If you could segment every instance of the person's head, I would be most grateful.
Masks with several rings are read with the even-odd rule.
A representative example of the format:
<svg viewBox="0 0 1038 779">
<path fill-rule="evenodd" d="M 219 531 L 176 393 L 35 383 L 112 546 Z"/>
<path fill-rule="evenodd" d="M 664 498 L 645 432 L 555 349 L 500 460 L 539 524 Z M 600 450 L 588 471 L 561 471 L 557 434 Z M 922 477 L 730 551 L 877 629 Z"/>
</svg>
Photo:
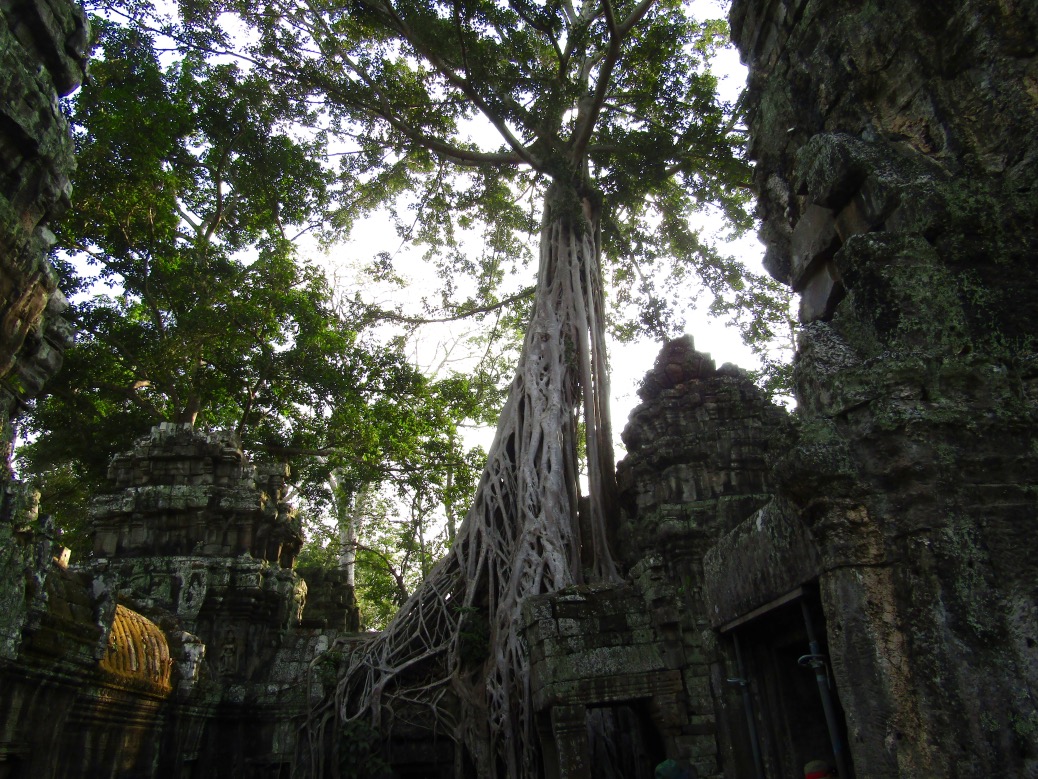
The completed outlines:
<svg viewBox="0 0 1038 779">
<path fill-rule="evenodd" d="M 831 777 L 835 775 L 831 764 L 824 760 L 813 760 L 804 765 L 804 779 L 823 779 L 826 777 Z"/>
<path fill-rule="evenodd" d="M 655 773 L 655 779 L 695 779 L 695 775 L 690 768 L 672 759 L 667 759 L 656 766 Z"/>
</svg>

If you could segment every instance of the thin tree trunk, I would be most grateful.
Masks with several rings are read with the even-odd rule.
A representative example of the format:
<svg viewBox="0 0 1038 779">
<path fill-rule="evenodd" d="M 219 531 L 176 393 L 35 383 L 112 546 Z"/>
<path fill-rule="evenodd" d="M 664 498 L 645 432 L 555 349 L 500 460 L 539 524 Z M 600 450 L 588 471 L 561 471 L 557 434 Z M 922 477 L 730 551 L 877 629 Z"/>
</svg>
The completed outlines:
<svg viewBox="0 0 1038 779">
<path fill-rule="evenodd" d="M 589 580 L 608 580 L 618 576 L 609 546 L 615 489 L 608 406 L 608 392 L 598 234 L 593 209 L 570 188 L 554 183 L 549 191 L 543 220 L 537 293 L 522 355 L 475 498 L 448 555 L 438 564 L 381 635 L 352 657 L 336 691 L 336 716 L 346 719 L 369 715 L 377 729 L 414 716 L 428 727 L 430 710 L 440 732 L 446 732 L 467 749 L 481 776 L 536 777 L 541 770 L 529 688 L 529 661 L 518 632 L 520 607 L 525 598 Z M 577 429 L 582 416 L 586 437 L 590 496 L 589 538 L 582 538 L 577 513 L 578 495 Z"/>
<path fill-rule="evenodd" d="M 448 459 L 446 473 L 446 487 L 445 494 L 452 497 L 444 505 L 447 525 L 446 527 L 448 544 L 453 544 L 457 534 L 457 527 L 456 510 L 453 498 L 454 474 L 456 461 L 457 445 L 456 433 L 452 429 L 449 439 L 450 458 Z"/>
<path fill-rule="evenodd" d="M 335 495 L 335 502 L 340 543 L 339 568 L 345 575 L 345 584 L 354 589 L 356 581 L 356 564 L 359 538 L 371 488 L 365 484 L 353 495 L 344 494 L 341 490 L 338 482 L 333 475 L 331 479 Z"/>
</svg>

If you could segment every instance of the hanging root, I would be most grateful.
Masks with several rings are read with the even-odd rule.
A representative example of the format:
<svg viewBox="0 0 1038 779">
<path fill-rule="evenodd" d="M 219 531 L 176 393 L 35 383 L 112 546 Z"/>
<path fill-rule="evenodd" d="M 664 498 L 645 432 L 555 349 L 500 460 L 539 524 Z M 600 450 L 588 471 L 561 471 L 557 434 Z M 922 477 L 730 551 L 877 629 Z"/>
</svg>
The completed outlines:
<svg viewBox="0 0 1038 779">
<path fill-rule="evenodd" d="M 520 362 L 472 505 L 447 556 L 436 566 L 382 634 L 356 649 L 347 660 L 334 694 L 311 713 L 309 726 L 312 766 L 325 766 L 327 731 L 353 719 L 368 718 L 385 739 L 397 726 L 419 727 L 448 737 L 465 750 L 481 776 L 506 775 L 513 778 L 541 773 L 529 688 L 529 661 L 518 627 L 521 602 L 530 596 L 554 591 L 589 578 L 599 580 L 617 576 L 609 548 L 610 508 L 615 505 L 601 280 L 596 230 L 573 192 L 553 185 L 543 220 L 537 295 Z M 582 539 L 577 517 L 578 473 L 576 438 L 580 413 L 585 425 L 590 495 L 590 538 Z"/>
</svg>

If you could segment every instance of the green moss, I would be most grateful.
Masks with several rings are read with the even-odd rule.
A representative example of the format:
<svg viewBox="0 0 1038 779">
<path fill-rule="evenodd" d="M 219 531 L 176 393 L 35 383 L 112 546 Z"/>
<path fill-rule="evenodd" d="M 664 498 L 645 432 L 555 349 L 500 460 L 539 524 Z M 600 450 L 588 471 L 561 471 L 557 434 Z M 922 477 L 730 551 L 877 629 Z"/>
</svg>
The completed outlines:
<svg viewBox="0 0 1038 779">
<path fill-rule="evenodd" d="M 968 517 L 952 516 L 948 520 L 944 535 L 943 552 L 950 567 L 952 588 L 955 603 L 950 612 L 980 640 L 986 642 L 998 642 L 1000 630 L 997 616 L 1000 612 L 993 601 L 995 589 L 993 582 L 989 581 L 990 567 L 988 556 L 981 543 L 977 529 Z"/>
<path fill-rule="evenodd" d="M 980 715 L 980 722 L 982 727 L 989 733 L 996 733 L 1000 731 L 1001 727 L 998 721 L 989 712 L 985 712 Z"/>
<path fill-rule="evenodd" d="M 982 180 L 958 180 L 942 187 L 945 213 L 941 232 L 932 239 L 944 261 L 956 276 L 958 292 L 971 333 L 979 348 L 1015 351 L 1033 345 L 1033 318 L 1036 310 L 1033 292 L 1038 281 L 1038 271 L 1034 266 L 1033 216 L 1038 212 L 1038 191 L 1016 191 L 988 185 Z"/>
<path fill-rule="evenodd" d="M 324 689 L 331 690 L 335 688 L 346 655 L 341 651 L 333 650 L 321 654 L 311 666 L 312 672 L 316 680 Z"/>
<path fill-rule="evenodd" d="M 25 561 L 21 553 L 20 545 L 15 542 L 5 525 L 0 525 L 0 658 L 13 658 L 17 653 L 21 642 L 22 628 L 25 617 L 25 588 L 24 569 Z"/>
<path fill-rule="evenodd" d="M 861 354 L 870 357 L 892 350 L 937 356 L 969 349 L 969 336 L 955 280 L 931 245 L 918 236 L 876 233 L 852 237 L 836 255 L 837 266 L 848 287 L 848 302 L 833 323 L 844 338 Z"/>
<path fill-rule="evenodd" d="M 337 746 L 340 771 L 339 776 L 343 779 L 372 779 L 389 775 L 389 765 L 380 754 L 381 736 L 366 720 L 353 720 L 343 723 L 340 729 Z"/>
<path fill-rule="evenodd" d="M 1038 713 L 1033 710 L 1022 716 L 1011 712 L 1010 718 L 1012 730 L 1020 739 L 1023 743 L 1033 744 L 1038 738 Z"/>
<path fill-rule="evenodd" d="M 870 358 L 891 350 L 923 352 L 938 357 L 977 351 L 1013 355 L 1034 348 L 1033 321 L 1038 312 L 1033 293 L 1038 277 L 1033 261 L 1033 214 L 1038 212 L 1038 194 L 1010 191 L 980 179 L 957 179 L 949 183 L 922 176 L 899 187 L 899 206 L 889 218 L 886 231 L 851 237 L 834 258 L 848 290 L 848 299 L 838 310 L 832 324 L 860 355 Z"/>
</svg>

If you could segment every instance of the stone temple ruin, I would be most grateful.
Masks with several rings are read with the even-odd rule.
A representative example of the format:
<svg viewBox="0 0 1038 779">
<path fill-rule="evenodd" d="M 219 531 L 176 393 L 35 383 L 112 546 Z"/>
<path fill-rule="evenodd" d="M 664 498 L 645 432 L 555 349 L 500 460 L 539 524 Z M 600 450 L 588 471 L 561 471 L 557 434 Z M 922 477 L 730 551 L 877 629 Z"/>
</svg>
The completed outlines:
<svg viewBox="0 0 1038 779">
<path fill-rule="evenodd" d="M 735 0 L 731 12 L 732 33 L 748 66 L 751 147 L 769 271 L 802 295 L 793 416 L 766 401 L 741 371 L 697 353 L 687 337 L 667 344 L 647 378 L 624 437 L 629 453 L 618 469 L 623 515 L 616 536 L 627 578 L 621 586 L 580 587 L 530 599 L 522 609 L 546 778 L 647 777 L 665 756 L 689 763 L 701 777 L 793 777 L 818 758 L 855 777 L 1038 776 L 1038 361 L 1034 325 L 1038 318 L 1038 7 L 1034 2 Z M 29 496 L 7 475 L 0 518 L 0 777 L 287 777 L 306 707 L 321 694 L 322 658 L 356 627 L 356 609 L 342 583 L 292 570 L 301 539 L 294 515 L 281 499 L 285 474 L 249 464 L 235 440 L 166 425 L 112 464 L 113 492 L 94 503 L 95 556 L 83 566 L 66 566 Z M 72 143 L 53 99 L 81 81 L 86 33 L 81 15 L 61 0 L 5 0 L 0 6 L 0 374 L 4 424 L 57 368 L 70 334 L 53 272 L 45 261 L 49 224 L 66 207 Z M 441 742 L 394 743 L 390 756 L 397 777 L 452 776 Z"/>
</svg>

